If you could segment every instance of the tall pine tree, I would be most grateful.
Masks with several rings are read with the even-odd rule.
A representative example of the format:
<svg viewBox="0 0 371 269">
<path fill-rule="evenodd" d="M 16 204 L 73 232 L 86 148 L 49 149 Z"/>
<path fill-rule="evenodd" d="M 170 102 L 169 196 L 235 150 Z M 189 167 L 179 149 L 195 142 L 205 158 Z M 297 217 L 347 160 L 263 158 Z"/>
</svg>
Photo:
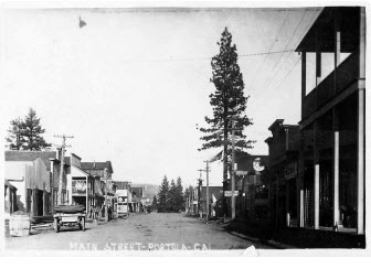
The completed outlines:
<svg viewBox="0 0 371 269">
<path fill-rule="evenodd" d="M 177 193 L 177 203 L 180 210 L 184 210 L 184 205 L 183 200 L 184 202 L 183 195 L 183 190 L 182 181 L 180 177 L 179 178 L 178 176 L 176 185 Z"/>
<path fill-rule="evenodd" d="M 168 212 L 175 212 L 179 211 L 177 201 L 178 200 L 177 195 L 177 188 L 173 179 L 172 179 L 170 184 L 169 197 L 169 201 L 167 209 Z"/>
<path fill-rule="evenodd" d="M 153 209 L 157 209 L 157 205 L 158 207 L 157 202 L 158 204 L 157 196 L 155 195 L 153 196 L 152 207 Z"/>
<path fill-rule="evenodd" d="M 46 147 L 50 146 L 50 144 L 45 141 L 42 135 L 43 135 L 45 131 L 46 130 L 41 127 L 40 122 L 40 118 L 38 118 L 35 111 L 31 107 L 30 109 L 24 120 L 22 124 L 23 133 L 22 134 L 24 141 L 24 149 L 27 150 L 40 150 Z"/>
<path fill-rule="evenodd" d="M 158 212 L 166 212 L 168 207 L 169 191 L 169 182 L 166 176 L 166 174 L 159 188 L 158 199 Z"/>
<path fill-rule="evenodd" d="M 235 131 L 235 143 L 237 151 L 244 148 L 251 148 L 254 141 L 246 140 L 246 136 L 242 132 L 243 128 L 252 124 L 252 121 L 244 115 L 246 107 L 247 98 L 244 95 L 244 86 L 243 77 L 237 62 L 238 57 L 236 45 L 232 44 L 232 36 L 226 27 L 219 42 L 217 42 L 220 48 L 219 54 L 213 57 L 211 62 L 212 70 L 212 76 L 211 81 L 215 87 L 215 92 L 210 95 L 210 103 L 213 109 L 213 117 L 205 117 L 205 121 L 209 125 L 208 128 L 201 128 L 200 131 L 206 134 L 200 138 L 205 142 L 199 150 L 205 150 L 213 148 L 223 147 L 224 152 L 223 167 L 223 181 L 227 182 L 227 174 L 231 167 L 228 168 L 228 156 L 232 155 L 228 145 L 231 145 L 230 136 L 233 118 L 236 129 L 241 129 L 240 131 Z"/>
</svg>

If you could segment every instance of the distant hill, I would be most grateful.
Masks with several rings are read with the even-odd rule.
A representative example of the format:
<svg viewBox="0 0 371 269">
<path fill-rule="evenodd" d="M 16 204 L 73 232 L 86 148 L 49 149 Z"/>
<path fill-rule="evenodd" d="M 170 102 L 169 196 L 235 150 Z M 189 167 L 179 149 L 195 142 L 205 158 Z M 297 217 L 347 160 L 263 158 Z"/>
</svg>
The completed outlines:
<svg viewBox="0 0 371 269">
<path fill-rule="evenodd" d="M 131 187 L 142 187 L 143 189 L 143 193 L 144 197 L 148 197 L 152 203 L 152 201 L 154 196 L 158 194 L 158 192 L 159 186 L 154 184 L 131 184 Z"/>
</svg>

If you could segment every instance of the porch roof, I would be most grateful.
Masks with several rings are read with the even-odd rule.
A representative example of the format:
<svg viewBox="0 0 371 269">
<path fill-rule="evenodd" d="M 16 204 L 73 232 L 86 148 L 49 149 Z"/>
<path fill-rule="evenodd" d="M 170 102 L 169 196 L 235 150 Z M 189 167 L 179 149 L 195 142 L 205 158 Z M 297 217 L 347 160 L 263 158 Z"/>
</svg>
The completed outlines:
<svg viewBox="0 0 371 269">
<path fill-rule="evenodd" d="M 353 52 L 357 47 L 359 32 L 359 21 L 360 7 L 325 7 L 318 16 L 317 18 L 296 49 L 297 52 L 314 52 L 317 50 L 321 52 L 334 52 L 335 42 L 335 20 L 339 21 L 339 28 L 341 32 L 341 52 Z"/>
</svg>

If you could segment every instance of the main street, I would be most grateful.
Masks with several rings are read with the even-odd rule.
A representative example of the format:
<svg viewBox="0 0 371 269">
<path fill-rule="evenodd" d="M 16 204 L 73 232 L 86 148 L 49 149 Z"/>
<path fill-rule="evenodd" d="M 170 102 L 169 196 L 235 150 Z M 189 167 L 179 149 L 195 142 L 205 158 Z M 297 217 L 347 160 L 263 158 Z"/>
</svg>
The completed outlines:
<svg viewBox="0 0 371 269">
<path fill-rule="evenodd" d="M 56 233 L 51 229 L 40 231 L 33 230 L 32 235 L 25 237 L 7 237 L 5 241 L 5 250 L 78 250 L 82 251 L 87 250 L 99 250 L 116 251 L 133 250 L 137 251 L 166 250 L 214 250 L 245 249 L 253 245 L 256 248 L 262 248 L 267 249 L 272 247 L 252 242 L 238 236 L 228 233 L 221 227 L 216 225 L 206 224 L 198 219 L 185 216 L 184 214 L 177 214 L 154 213 L 150 214 L 145 214 L 131 215 L 127 218 L 123 218 L 115 219 L 106 224 L 95 226 L 89 222 L 85 231 L 75 230 L 68 228 L 62 228 L 62 232 Z"/>
</svg>

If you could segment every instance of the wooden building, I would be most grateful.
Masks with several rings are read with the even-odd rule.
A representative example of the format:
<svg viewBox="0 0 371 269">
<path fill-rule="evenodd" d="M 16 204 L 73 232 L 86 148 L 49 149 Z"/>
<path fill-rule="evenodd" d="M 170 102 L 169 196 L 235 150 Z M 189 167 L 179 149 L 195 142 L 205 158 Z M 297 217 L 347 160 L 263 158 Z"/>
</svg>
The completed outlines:
<svg viewBox="0 0 371 269">
<path fill-rule="evenodd" d="M 299 159 L 299 190 L 297 198 L 298 202 L 298 226 L 317 230 L 326 229 L 335 229 L 341 232 L 352 232 L 363 235 L 365 231 L 365 62 L 366 58 L 365 51 L 366 40 L 365 19 L 365 7 L 326 7 L 322 11 L 310 29 L 295 50 L 301 54 L 302 62 L 302 115 L 300 123 L 301 141 Z"/>
<path fill-rule="evenodd" d="M 269 172 L 270 209 L 271 221 L 275 228 L 279 229 L 283 227 L 297 227 L 297 211 L 298 167 L 298 156 L 300 140 L 299 125 L 294 125 L 284 124 L 284 119 L 278 119 L 268 128 L 272 133 L 272 137 L 267 138 L 265 141 L 269 147 L 269 164 L 268 168 Z"/>
</svg>

